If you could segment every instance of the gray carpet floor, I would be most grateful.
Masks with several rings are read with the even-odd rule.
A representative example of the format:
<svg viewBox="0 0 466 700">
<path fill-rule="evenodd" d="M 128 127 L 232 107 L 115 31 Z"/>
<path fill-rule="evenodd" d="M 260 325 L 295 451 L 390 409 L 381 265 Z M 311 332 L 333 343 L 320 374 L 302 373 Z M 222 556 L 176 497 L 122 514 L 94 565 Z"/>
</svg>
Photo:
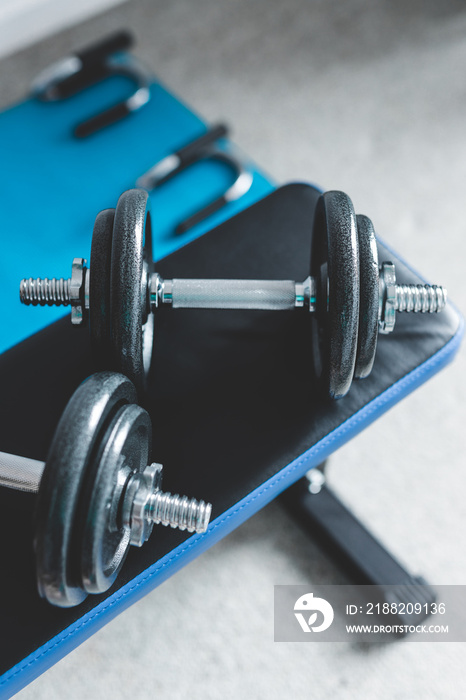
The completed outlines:
<svg viewBox="0 0 466 700">
<path fill-rule="evenodd" d="M 431 280 L 445 285 L 459 308 L 466 309 L 465 263 L 466 257 L 466 8 L 461 1 L 421 2 L 347 0 L 344 4 L 319 0 L 241 0 L 226 2 L 215 0 L 134 0 L 0 62 L 0 102 L 3 107 L 26 95 L 28 84 L 39 68 L 112 29 L 128 27 L 138 36 L 138 54 L 169 86 L 209 120 L 226 119 L 233 126 L 235 141 L 280 182 L 304 180 L 350 193 L 356 209 L 372 217 L 378 233 Z M 281 583 L 340 582 L 343 577 L 274 503 L 122 615 L 20 693 L 21 699 L 129 698 L 284 698 L 408 700 L 464 698 L 466 644 L 415 644 L 404 641 L 365 649 L 348 644 L 277 644 L 273 642 L 273 584 Z M 422 573 L 434 584 L 466 583 L 465 350 L 461 350 L 454 364 L 401 403 L 332 457 L 328 477 L 336 490 L 414 573 Z"/>
</svg>

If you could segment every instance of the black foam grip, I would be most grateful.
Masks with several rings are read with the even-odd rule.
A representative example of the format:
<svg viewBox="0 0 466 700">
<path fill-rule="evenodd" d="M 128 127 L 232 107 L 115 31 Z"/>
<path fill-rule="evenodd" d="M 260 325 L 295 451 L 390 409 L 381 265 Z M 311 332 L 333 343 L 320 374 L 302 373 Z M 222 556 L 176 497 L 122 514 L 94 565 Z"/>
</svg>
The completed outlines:
<svg viewBox="0 0 466 700">
<path fill-rule="evenodd" d="M 210 129 L 201 136 L 185 146 L 174 154 L 180 159 L 180 167 L 186 166 L 186 165 L 197 158 L 205 147 L 213 143 L 217 140 L 228 135 L 228 127 L 223 124 L 219 124 Z"/>
<path fill-rule="evenodd" d="M 76 56 L 81 60 L 84 69 L 96 64 L 101 63 L 110 55 L 117 52 L 124 51 L 131 47 L 134 42 L 132 35 L 127 30 L 122 30 L 112 34 L 82 50 L 76 52 Z"/>
<path fill-rule="evenodd" d="M 175 229 L 175 234 L 179 235 L 184 233 L 196 225 L 222 208 L 227 203 L 224 196 L 222 195 L 189 217 L 188 217 L 178 224 Z"/>
<path fill-rule="evenodd" d="M 115 105 L 107 110 L 77 125 L 74 130 L 74 136 L 78 138 L 84 138 L 122 119 L 132 112 L 125 101 Z"/>
<path fill-rule="evenodd" d="M 53 91 L 54 99 L 65 99 L 74 95 L 80 92 L 86 88 L 107 78 L 109 74 L 109 70 L 105 64 L 97 64 L 72 75 L 57 83 L 53 87 Z"/>
</svg>

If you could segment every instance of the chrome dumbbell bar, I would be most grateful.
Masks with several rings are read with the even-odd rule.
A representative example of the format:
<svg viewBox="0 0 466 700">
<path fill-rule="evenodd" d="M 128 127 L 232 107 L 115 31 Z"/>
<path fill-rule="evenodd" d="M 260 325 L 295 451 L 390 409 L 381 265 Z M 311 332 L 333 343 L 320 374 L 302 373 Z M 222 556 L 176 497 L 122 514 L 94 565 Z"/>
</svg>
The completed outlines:
<svg viewBox="0 0 466 700">
<path fill-rule="evenodd" d="M 195 279 L 164 279 L 154 272 L 150 277 L 150 311 L 154 312 L 160 304 L 167 304 L 175 308 L 264 310 L 269 311 L 286 311 L 304 307 L 311 312 L 315 311 L 316 298 L 315 294 L 316 280 L 310 277 L 300 283 L 289 280 Z M 426 284 L 396 284 L 395 265 L 385 261 L 380 268 L 379 331 L 387 333 L 394 329 L 394 317 L 389 323 L 386 318 L 396 312 L 434 313 L 442 311 L 446 305 L 447 293 L 445 287 Z M 77 293 L 73 296 L 73 278 L 64 279 L 30 278 L 20 281 L 20 301 L 26 305 L 80 306 L 80 291 L 83 281 L 78 284 Z M 81 268 L 84 285 L 89 284 L 90 274 L 83 259 L 74 258 L 73 267 Z M 89 296 L 85 295 L 84 309 L 89 310 Z M 78 326 L 84 320 L 80 312 L 77 321 Z"/>
</svg>

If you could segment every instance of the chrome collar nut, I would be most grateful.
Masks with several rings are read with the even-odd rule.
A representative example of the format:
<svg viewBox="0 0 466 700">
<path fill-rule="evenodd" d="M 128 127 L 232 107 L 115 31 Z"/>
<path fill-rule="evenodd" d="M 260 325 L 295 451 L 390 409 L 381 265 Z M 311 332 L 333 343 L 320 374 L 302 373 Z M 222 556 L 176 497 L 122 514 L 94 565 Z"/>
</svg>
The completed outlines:
<svg viewBox="0 0 466 700">
<path fill-rule="evenodd" d="M 123 525 L 128 528 L 130 535 L 130 543 L 135 546 L 141 547 L 146 540 L 150 537 L 154 524 L 150 517 L 150 501 L 152 494 L 161 489 L 163 468 L 161 464 L 154 463 L 147 466 L 142 473 L 136 474 L 131 477 L 127 487 L 123 505 Z"/>
<path fill-rule="evenodd" d="M 393 331 L 395 325 L 396 315 L 396 282 L 395 267 L 393 263 L 388 261 L 382 263 L 380 267 L 379 282 L 379 331 L 383 334 L 387 334 Z"/>
<path fill-rule="evenodd" d="M 73 258 L 70 286 L 71 320 L 72 325 L 79 325 L 83 324 L 86 310 L 89 308 L 89 276 L 87 268 L 85 266 L 86 260 L 82 258 Z"/>
</svg>

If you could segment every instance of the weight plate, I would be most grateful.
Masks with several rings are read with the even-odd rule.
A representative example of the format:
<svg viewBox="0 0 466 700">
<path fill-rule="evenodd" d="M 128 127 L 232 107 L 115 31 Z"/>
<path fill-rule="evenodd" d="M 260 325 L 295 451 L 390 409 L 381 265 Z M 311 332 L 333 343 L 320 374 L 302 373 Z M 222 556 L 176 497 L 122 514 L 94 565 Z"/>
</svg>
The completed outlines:
<svg viewBox="0 0 466 700">
<path fill-rule="evenodd" d="M 136 402 L 135 388 L 125 376 L 109 372 L 103 372 L 91 376 L 77 389 L 66 406 L 54 435 L 47 459 L 36 502 L 34 547 L 36 556 L 37 583 L 40 595 L 53 604 L 62 607 L 78 605 L 88 595 L 82 590 L 78 538 L 82 505 L 80 498 L 86 472 L 114 415 L 122 405 Z"/>
<path fill-rule="evenodd" d="M 371 372 L 375 357 L 377 345 L 378 329 L 379 283 L 378 254 L 374 228 L 370 219 L 362 215 L 357 215 L 357 224 L 359 249 L 360 279 L 359 314 L 358 340 L 354 378 L 358 379 L 367 377 Z"/>
<path fill-rule="evenodd" d="M 359 307 L 359 262 L 356 219 L 353 206 L 349 197 L 342 192 L 332 191 L 325 193 L 318 199 L 313 226 L 311 254 L 311 275 L 316 281 L 316 312 L 312 314 L 312 335 L 313 357 L 316 375 L 322 382 L 327 393 L 334 399 L 343 397 L 349 390 L 353 376 L 356 356 Z"/>
<path fill-rule="evenodd" d="M 110 276 L 112 240 L 115 209 L 102 210 L 97 216 L 94 225 L 91 247 L 89 295 L 89 318 L 91 345 L 94 362 L 97 369 L 110 369 L 111 355 L 110 332 Z"/>
<path fill-rule="evenodd" d="M 88 593 L 100 593 L 106 591 L 113 583 L 125 559 L 130 543 L 130 531 L 119 523 L 121 502 L 128 478 L 131 473 L 143 471 L 148 465 L 151 441 L 151 421 L 146 411 L 134 404 L 121 407 L 110 425 L 102 442 L 102 449 L 98 459 L 94 460 L 95 471 L 92 475 L 89 470 L 86 477 L 89 508 L 88 506 L 82 541 L 81 566 L 83 586 Z"/>
<path fill-rule="evenodd" d="M 154 315 L 145 313 L 144 277 L 152 271 L 152 247 L 151 226 L 148 193 L 138 188 L 123 193 L 120 197 L 116 208 L 112 244 L 111 267 L 111 331 L 114 366 L 132 380 L 140 394 L 144 392 L 152 356 Z"/>
</svg>

